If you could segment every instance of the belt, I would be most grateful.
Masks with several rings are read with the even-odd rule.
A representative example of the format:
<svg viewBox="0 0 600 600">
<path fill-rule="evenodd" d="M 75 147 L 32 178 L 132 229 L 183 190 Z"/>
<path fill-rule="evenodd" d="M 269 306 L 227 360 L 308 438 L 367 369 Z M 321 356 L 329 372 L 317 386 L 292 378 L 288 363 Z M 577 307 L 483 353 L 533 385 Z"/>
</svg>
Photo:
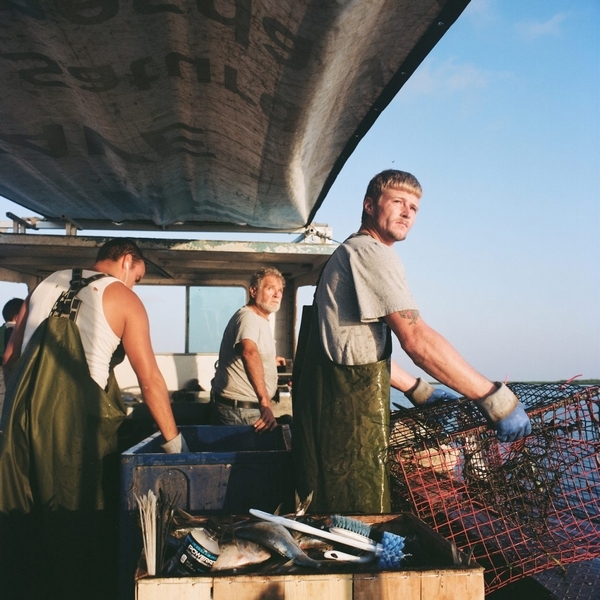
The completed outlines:
<svg viewBox="0 0 600 600">
<path fill-rule="evenodd" d="M 230 407 L 237 408 L 243 408 L 256 409 L 258 410 L 260 406 L 258 402 L 254 402 L 241 400 L 237 400 L 225 398 L 213 392 L 213 397 L 215 401 L 219 403 Z"/>
</svg>

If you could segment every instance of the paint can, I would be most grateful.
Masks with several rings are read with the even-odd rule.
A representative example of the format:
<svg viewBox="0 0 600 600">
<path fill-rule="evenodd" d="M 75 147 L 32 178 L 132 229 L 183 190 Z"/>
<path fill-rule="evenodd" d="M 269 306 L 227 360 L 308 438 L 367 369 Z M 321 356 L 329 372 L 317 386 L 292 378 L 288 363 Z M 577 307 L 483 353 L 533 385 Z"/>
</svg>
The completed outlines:
<svg viewBox="0 0 600 600">
<path fill-rule="evenodd" d="M 214 532 L 210 529 L 206 528 L 194 528 L 186 535 L 174 557 L 171 560 L 167 568 L 167 573 L 173 575 L 195 575 L 205 573 L 211 570 L 220 553 L 219 545 Z"/>
</svg>

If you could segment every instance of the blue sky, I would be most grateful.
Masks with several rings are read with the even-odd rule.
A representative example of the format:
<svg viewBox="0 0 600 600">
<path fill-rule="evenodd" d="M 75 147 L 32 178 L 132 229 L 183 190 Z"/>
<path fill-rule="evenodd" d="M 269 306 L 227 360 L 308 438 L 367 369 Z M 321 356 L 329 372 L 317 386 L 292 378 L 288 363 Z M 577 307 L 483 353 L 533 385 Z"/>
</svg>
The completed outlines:
<svg viewBox="0 0 600 600">
<path fill-rule="evenodd" d="M 363 191 L 373 174 L 390 167 L 415 173 L 425 190 L 419 216 L 407 240 L 395 246 L 407 270 L 408 283 L 426 322 L 444 335 L 475 368 L 495 380 L 557 380 L 581 374 L 587 379 L 600 377 L 600 5 L 597 0 L 473 0 L 375 124 L 344 167 L 315 219 L 330 226 L 339 242 L 359 227 Z M 180 342 L 163 333 L 160 312 L 153 307 L 156 291 L 139 289 L 152 319 L 154 345 L 156 351 L 181 351 Z M 421 375 L 396 345 L 393 357 L 414 374 Z M 0 296 L 22 295 L 26 288 L 0 284 Z M 0 202 L 1 215 L 15 206 Z M 163 331 L 180 328 L 170 320 Z"/>
</svg>

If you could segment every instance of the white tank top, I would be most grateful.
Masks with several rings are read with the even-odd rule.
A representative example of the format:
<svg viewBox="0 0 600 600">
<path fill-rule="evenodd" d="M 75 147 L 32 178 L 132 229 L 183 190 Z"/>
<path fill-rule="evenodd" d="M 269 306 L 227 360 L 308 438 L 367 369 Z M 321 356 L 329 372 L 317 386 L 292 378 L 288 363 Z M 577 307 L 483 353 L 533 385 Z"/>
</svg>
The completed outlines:
<svg viewBox="0 0 600 600">
<path fill-rule="evenodd" d="M 102 389 L 106 387 L 108 380 L 110 359 L 121 341 L 112 330 L 105 317 L 102 303 L 103 293 L 107 286 L 116 282 L 123 285 L 119 280 L 112 276 L 108 276 L 96 280 L 81 290 L 77 296 L 82 300 L 76 320 L 91 376 Z M 56 301 L 61 294 L 69 289 L 73 271 L 68 269 L 54 273 L 39 284 L 31 295 L 22 348 L 24 350 L 31 337 L 37 328 L 49 315 Z M 87 278 L 96 274 L 96 271 L 83 270 L 82 277 Z"/>
</svg>

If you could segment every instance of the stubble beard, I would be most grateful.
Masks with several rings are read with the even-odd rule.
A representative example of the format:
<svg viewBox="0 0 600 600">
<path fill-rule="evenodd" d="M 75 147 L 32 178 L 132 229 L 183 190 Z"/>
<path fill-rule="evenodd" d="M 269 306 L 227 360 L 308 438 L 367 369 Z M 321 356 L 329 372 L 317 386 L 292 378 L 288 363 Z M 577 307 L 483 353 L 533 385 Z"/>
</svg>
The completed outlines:
<svg viewBox="0 0 600 600">
<path fill-rule="evenodd" d="M 405 229 L 401 231 L 389 231 L 390 236 L 397 242 L 404 241 L 406 238 L 410 230 L 410 228 L 406 223 L 405 225 Z"/>
</svg>

